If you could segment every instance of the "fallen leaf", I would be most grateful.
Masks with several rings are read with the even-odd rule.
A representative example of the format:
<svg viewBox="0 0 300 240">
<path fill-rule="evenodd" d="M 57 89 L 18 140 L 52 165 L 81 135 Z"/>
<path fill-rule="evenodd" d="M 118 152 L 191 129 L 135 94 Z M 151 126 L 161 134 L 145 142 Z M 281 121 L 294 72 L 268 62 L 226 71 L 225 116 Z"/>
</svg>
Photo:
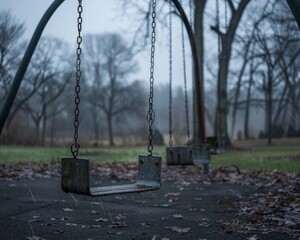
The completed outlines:
<svg viewBox="0 0 300 240">
<path fill-rule="evenodd" d="M 104 218 L 103 218 L 99 218 L 94 220 L 97 222 L 107 222 L 109 220 Z"/>
<path fill-rule="evenodd" d="M 95 210 L 93 210 L 89 213 L 92 214 L 100 214 L 100 212 Z"/>
<path fill-rule="evenodd" d="M 197 210 L 197 208 L 191 208 L 187 210 L 191 212 L 196 212 Z"/>
<path fill-rule="evenodd" d="M 119 235 L 123 235 L 123 232 L 119 231 L 117 232 L 113 232 L 109 231 L 106 233 L 110 234 Z"/>
<path fill-rule="evenodd" d="M 71 212 L 75 210 L 73 209 L 67 208 L 63 208 L 63 211 L 67 212 Z"/>
<path fill-rule="evenodd" d="M 150 225 L 147 223 L 141 223 L 141 226 L 148 229 L 150 228 Z"/>
<path fill-rule="evenodd" d="M 182 194 L 179 192 L 169 192 L 171 193 L 166 193 L 164 196 L 164 197 L 173 196 L 177 197 L 178 196 Z"/>
<path fill-rule="evenodd" d="M 38 237 L 39 236 L 33 236 L 31 237 L 26 237 L 27 240 L 46 240 L 46 239 Z"/>
<path fill-rule="evenodd" d="M 67 223 L 64 225 L 68 226 L 77 227 L 79 225 L 75 223 Z"/>
<path fill-rule="evenodd" d="M 87 226 L 90 228 L 101 228 L 101 225 L 89 225 L 91 226 Z"/>
<path fill-rule="evenodd" d="M 126 216 L 121 214 L 118 214 L 114 219 L 117 221 L 125 220 L 126 218 Z"/>
<path fill-rule="evenodd" d="M 59 229 L 56 229 L 52 232 L 56 234 L 63 233 L 64 233 L 64 231 Z"/>
<path fill-rule="evenodd" d="M 42 222 L 43 220 L 39 218 L 36 218 L 29 221 L 31 223 L 38 222 Z"/>
<path fill-rule="evenodd" d="M 127 224 L 124 222 L 112 222 L 112 224 L 108 226 L 111 228 L 120 228 L 127 227 Z"/>
<path fill-rule="evenodd" d="M 165 228 L 169 228 L 173 231 L 181 234 L 186 233 L 190 231 L 190 228 L 180 228 L 176 226 L 170 226 L 172 227 L 167 227 Z"/>
<path fill-rule="evenodd" d="M 246 239 L 249 240 L 257 240 L 258 239 L 257 235 L 254 235 L 248 238 Z"/>
<path fill-rule="evenodd" d="M 179 214 L 174 214 L 171 216 L 175 219 L 183 219 L 184 218 L 183 215 Z"/>
</svg>

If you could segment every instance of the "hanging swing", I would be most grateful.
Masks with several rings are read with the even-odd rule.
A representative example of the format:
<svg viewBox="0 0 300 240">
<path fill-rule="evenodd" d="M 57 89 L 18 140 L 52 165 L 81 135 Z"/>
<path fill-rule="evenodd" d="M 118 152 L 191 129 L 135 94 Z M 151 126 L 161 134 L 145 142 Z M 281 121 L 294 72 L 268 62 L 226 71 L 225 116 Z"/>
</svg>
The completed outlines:
<svg viewBox="0 0 300 240">
<path fill-rule="evenodd" d="M 187 84 L 186 69 L 185 46 L 185 42 L 183 24 L 181 20 L 181 34 L 182 46 L 183 68 L 184 87 L 185 107 L 186 118 L 187 142 L 187 146 L 173 146 L 173 134 L 172 117 L 173 119 L 172 112 L 172 78 L 173 80 L 172 73 L 172 12 L 173 10 L 171 1 L 169 1 L 169 147 L 166 148 L 166 157 L 167 165 L 193 165 L 193 149 L 191 145 L 190 135 L 189 118 L 188 98 L 187 93 Z"/>
<path fill-rule="evenodd" d="M 131 184 L 95 187 L 90 187 L 89 170 L 89 161 L 90 160 L 78 157 L 80 146 L 78 141 L 79 119 L 79 109 L 80 97 L 79 99 L 81 71 L 80 67 L 81 59 L 81 45 L 82 39 L 81 35 L 82 25 L 82 0 L 78 0 L 78 17 L 77 21 L 78 25 L 77 50 L 76 69 L 75 104 L 74 135 L 74 142 L 71 146 L 71 152 L 73 157 L 61 159 L 61 184 L 62 188 L 65 192 L 69 192 L 93 196 L 100 196 L 124 193 L 140 192 L 160 189 L 161 183 L 161 156 L 152 156 L 153 148 L 153 125 L 155 117 L 155 113 L 153 109 L 154 74 L 154 63 L 155 41 L 156 35 L 155 31 L 156 23 L 155 19 L 156 15 L 156 0 L 152 0 L 152 28 L 151 43 L 150 76 L 150 85 L 149 108 L 147 116 L 147 120 L 149 128 L 149 134 L 148 138 L 149 142 L 148 147 L 148 155 L 139 155 L 138 164 L 138 174 L 137 181 Z"/>
<path fill-rule="evenodd" d="M 195 84 L 193 88 L 195 95 L 193 104 L 194 108 L 194 133 L 192 146 L 187 145 L 183 147 L 173 147 L 167 149 L 167 163 L 170 165 L 183 165 L 182 162 L 184 162 L 184 165 L 199 164 L 203 165 L 204 174 L 209 172 L 210 156 L 210 146 L 206 143 L 205 136 L 204 108 L 203 89 L 200 83 L 201 82 L 199 70 L 198 66 L 199 62 L 197 55 L 197 48 L 194 34 L 188 19 L 181 5 L 181 1 L 176 0 L 172 0 L 180 14 L 182 22 L 184 22 L 188 35 L 190 41 L 193 59 L 193 63 L 194 67 L 193 69 Z M 191 11 L 192 7 L 191 0 L 190 1 L 190 17 L 192 16 Z M 172 24 L 172 20 L 170 17 L 168 22 Z M 170 82 L 172 82 L 172 77 L 170 77 Z M 170 5 L 170 7 L 170 13 L 172 10 Z M 172 58 L 170 58 L 170 62 L 172 62 Z M 170 132 L 172 135 L 172 130 Z"/>
</svg>

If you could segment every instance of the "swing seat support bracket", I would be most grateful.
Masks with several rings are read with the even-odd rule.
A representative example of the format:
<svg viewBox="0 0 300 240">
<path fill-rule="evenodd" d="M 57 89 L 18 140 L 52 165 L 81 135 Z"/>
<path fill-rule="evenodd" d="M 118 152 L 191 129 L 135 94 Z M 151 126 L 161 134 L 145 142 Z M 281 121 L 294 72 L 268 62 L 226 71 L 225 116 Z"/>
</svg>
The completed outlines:
<svg viewBox="0 0 300 240">
<path fill-rule="evenodd" d="M 89 163 L 89 159 L 79 158 L 61 158 L 61 186 L 63 191 L 86 195 L 95 196 L 102 196 L 116 194 L 139 192 L 155 190 L 159 189 L 161 185 L 161 157 L 157 156 L 139 155 L 138 168 L 138 177 L 136 182 L 132 184 L 117 185 L 96 187 L 90 187 Z"/>
</svg>

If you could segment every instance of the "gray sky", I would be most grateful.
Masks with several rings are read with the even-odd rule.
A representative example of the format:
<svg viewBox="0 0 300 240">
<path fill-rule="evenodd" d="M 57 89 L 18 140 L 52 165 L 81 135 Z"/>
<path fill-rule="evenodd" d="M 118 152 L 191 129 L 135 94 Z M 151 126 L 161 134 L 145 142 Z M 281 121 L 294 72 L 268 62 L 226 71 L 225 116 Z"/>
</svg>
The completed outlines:
<svg viewBox="0 0 300 240">
<path fill-rule="evenodd" d="M 92 33 L 117 32 L 121 33 L 126 39 L 130 38 L 129 34 L 132 24 L 130 17 L 125 15 L 121 17 L 122 13 L 121 6 L 117 4 L 119 1 L 89 0 L 83 2 L 83 34 Z M 74 45 L 74 53 L 75 51 L 76 34 L 77 28 L 76 22 L 77 12 L 77 0 L 69 1 L 66 0 L 53 15 L 45 29 L 42 36 L 52 36 L 61 38 Z M 34 32 L 35 28 L 42 16 L 53 0 L 1 0 L 0 10 L 10 10 L 11 14 L 19 20 L 25 23 L 26 27 L 25 37 L 28 41 Z M 158 83 L 168 83 L 168 42 L 167 29 L 161 30 L 159 27 L 157 33 L 159 40 L 156 49 L 156 58 L 155 81 Z M 180 25 L 179 21 L 174 18 L 173 24 L 174 26 L 174 40 L 173 79 L 174 85 L 183 85 L 182 68 Z M 134 78 L 146 80 L 149 79 L 149 60 L 150 46 L 148 50 L 138 56 L 138 61 L 140 66 L 140 70 Z M 187 42 L 187 56 L 189 59 L 189 45 Z M 189 89 L 192 83 L 188 80 Z M 191 63 L 188 60 L 188 70 Z M 190 75 L 190 70 L 187 74 Z"/>
<path fill-rule="evenodd" d="M 128 25 L 124 24 L 124 20 L 121 26 L 115 17 L 120 13 L 117 9 L 116 2 L 114 1 L 93 0 L 83 1 L 84 12 L 83 10 L 83 33 L 95 33 L 111 31 L 124 31 Z M 1 0 L 0 8 L 10 10 L 12 14 L 20 20 L 25 22 L 26 26 L 26 38 L 30 38 L 36 26 L 44 13 L 53 1 L 54 0 L 28 0 L 24 1 L 16 0 Z M 53 35 L 64 39 L 71 43 L 75 42 L 76 34 L 77 1 L 68 1 L 66 0 L 58 9 L 50 20 L 44 31 L 43 35 Z"/>
</svg>

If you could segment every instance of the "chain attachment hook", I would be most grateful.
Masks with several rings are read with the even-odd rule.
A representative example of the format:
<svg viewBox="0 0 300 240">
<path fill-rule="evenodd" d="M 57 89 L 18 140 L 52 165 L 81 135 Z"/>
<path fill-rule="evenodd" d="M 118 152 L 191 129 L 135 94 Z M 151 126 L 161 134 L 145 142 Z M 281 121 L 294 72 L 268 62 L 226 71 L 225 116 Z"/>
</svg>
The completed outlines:
<svg viewBox="0 0 300 240">
<path fill-rule="evenodd" d="M 71 152 L 75 160 L 77 158 L 79 153 L 80 145 L 79 143 L 73 143 L 70 148 L 71 150 Z"/>
</svg>

